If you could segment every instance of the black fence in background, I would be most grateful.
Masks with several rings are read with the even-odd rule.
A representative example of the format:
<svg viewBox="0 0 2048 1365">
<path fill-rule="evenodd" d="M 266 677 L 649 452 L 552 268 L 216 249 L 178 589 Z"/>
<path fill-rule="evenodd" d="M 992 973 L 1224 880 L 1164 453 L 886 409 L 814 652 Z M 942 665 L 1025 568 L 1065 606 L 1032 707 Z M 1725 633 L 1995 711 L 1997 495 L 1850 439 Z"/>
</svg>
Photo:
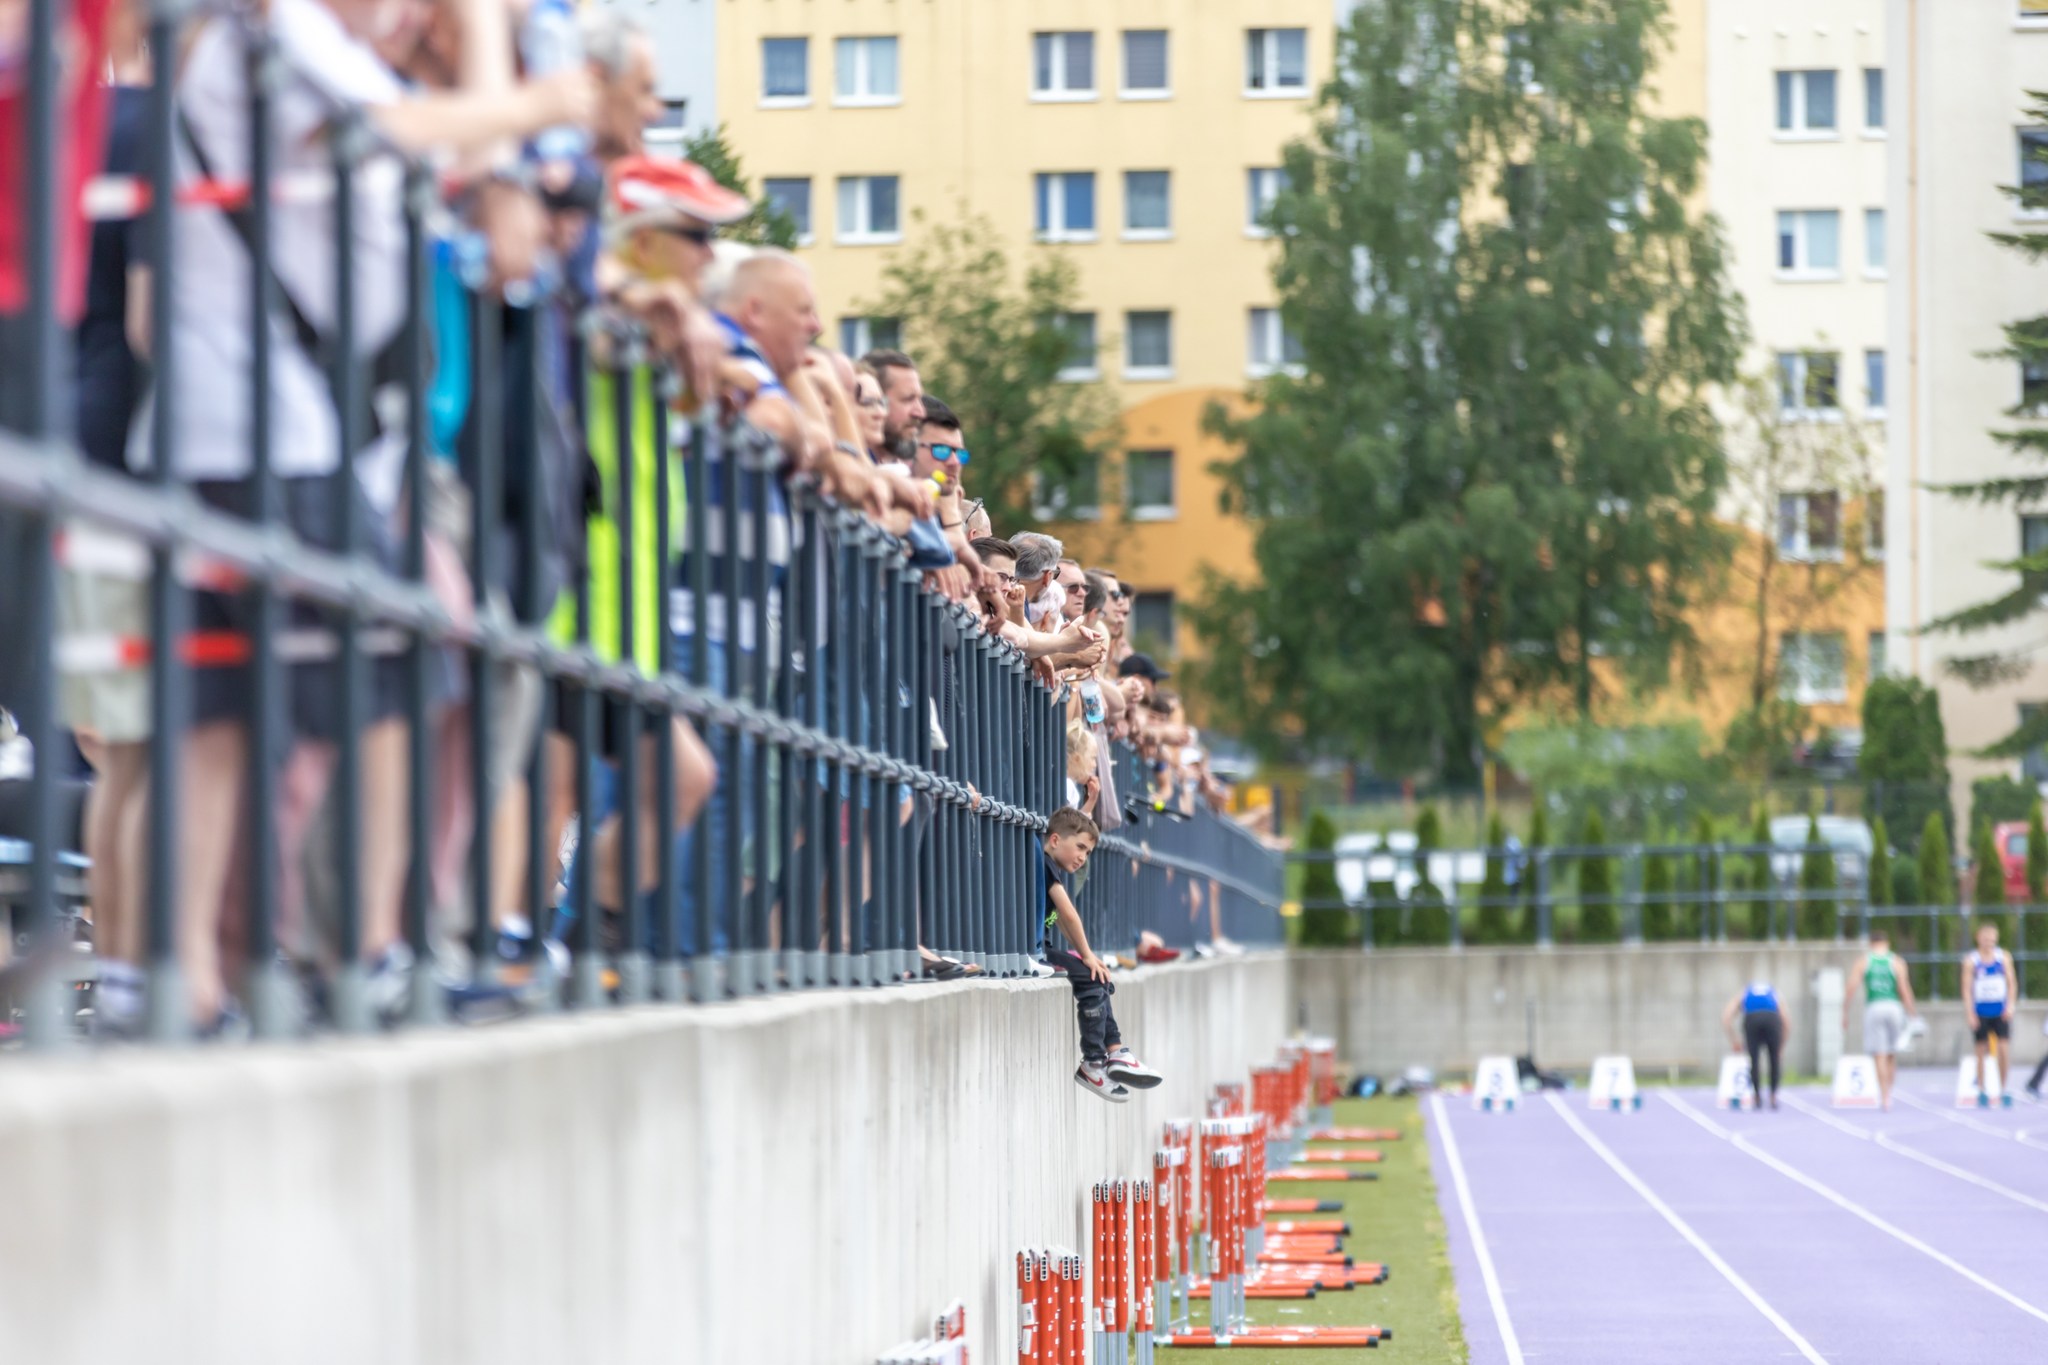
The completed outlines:
<svg viewBox="0 0 2048 1365">
<path fill-rule="evenodd" d="M 445 1008 L 427 967 L 449 953 L 427 859 L 438 783 L 465 786 L 479 813 L 466 862 L 467 954 L 479 982 L 495 975 L 491 757 L 508 743 L 505 695 L 519 681 L 541 681 L 536 733 L 568 736 L 579 820 L 623 807 L 614 846 L 621 885 L 653 887 L 600 907 L 593 838 L 582 838 L 560 897 L 570 956 L 565 980 L 543 955 L 527 1001 L 584 1007 L 891 983 L 917 973 L 922 945 L 1006 977 L 1026 974 L 1042 916 L 1036 861 L 1046 815 L 1063 803 L 1067 706 L 974 616 L 924 589 L 897 541 L 796 477 L 750 429 L 671 409 L 675 387 L 628 320 L 591 312 L 574 320 L 598 360 L 586 381 L 592 422 L 608 422 L 617 459 L 596 511 L 616 528 L 617 563 L 596 556 L 571 574 L 573 641 L 550 636 L 545 601 L 493 601 L 491 549 L 509 537 L 524 565 L 539 561 L 551 532 L 531 497 L 516 528 L 493 523 L 507 483 L 541 484 L 540 447 L 501 406 L 508 384 L 538 396 L 542 378 L 511 369 L 511 354 L 539 367 L 541 310 L 475 292 L 474 439 L 459 472 L 468 500 L 469 611 L 452 611 L 430 588 L 427 535 L 437 477 L 427 429 L 429 260 L 436 202 L 426 167 L 405 163 L 406 307 L 402 337 L 403 465 L 396 564 L 378 559 L 357 491 L 373 375 L 356 324 L 356 252 L 336 251 L 331 375 L 343 455 L 328 483 L 333 539 L 324 549 L 288 522 L 272 442 L 274 255 L 295 248 L 275 231 L 265 65 L 274 52 L 257 18 L 236 12 L 250 39 L 251 470 L 230 512 L 182 479 L 175 409 L 186 364 L 176 347 L 177 239 L 187 207 L 175 192 L 173 63 L 161 63 L 151 95 L 149 165 L 155 415 L 146 477 L 87 464 L 66 429 L 53 292 L 59 137 L 53 107 L 55 3 L 34 0 L 28 86 L 29 330 L 38 364 L 0 380 L 18 388 L 19 434 L 0 434 L 0 536 L 27 566 L 6 620 L 5 648 L 25 650 L 32 666 L 15 708 L 37 760 L 0 849 L 0 910 L 12 912 L 17 973 L 6 983 L 33 1042 L 71 1036 L 77 943 L 92 917 L 74 831 L 79 793 L 61 771 L 57 681 L 84 653 L 57 628 L 62 548 L 81 526 L 124 546 L 148 605 L 148 889 L 142 934 L 153 1037 L 190 1032 L 181 950 L 179 771 L 198 669 L 227 666 L 200 647 L 193 608 L 201 587 L 233 603 L 228 655 L 249 670 L 241 913 L 235 988 L 261 1037 L 298 1027 L 301 979 L 280 954 L 278 823 L 291 694 L 302 669 L 331 671 L 335 730 L 329 1012 L 346 1032 L 393 1021 L 366 986 L 365 804 L 379 799 L 361 745 L 382 670 L 401 677 L 408 858 L 399 922 L 417 964 L 405 1016 L 431 1023 Z M 1172 944 L 1279 941 L 1279 859 L 1234 824 L 1190 802 L 1134 805 L 1135 823 L 1101 842 L 1080 905 L 1102 952 L 1128 951 L 1148 929 Z M 373 202 L 364 176 L 400 160 L 352 110 L 334 123 L 330 242 L 354 243 Z M 522 902 L 544 927 L 561 868 L 544 819 L 550 746 L 536 742 L 523 769 L 530 789 Z M 687 835 L 680 819 L 676 720 L 700 734 L 718 766 L 717 792 Z M 451 772 L 436 760 L 435 717 L 451 686 L 469 702 L 469 771 Z M 177 6 L 155 10 L 151 47 L 178 51 Z M 1147 786 L 1135 753 L 1116 755 L 1129 791 Z M 610 580 L 609 606 L 593 603 L 593 584 Z M 651 522 L 654 554 L 634 553 Z"/>
</svg>

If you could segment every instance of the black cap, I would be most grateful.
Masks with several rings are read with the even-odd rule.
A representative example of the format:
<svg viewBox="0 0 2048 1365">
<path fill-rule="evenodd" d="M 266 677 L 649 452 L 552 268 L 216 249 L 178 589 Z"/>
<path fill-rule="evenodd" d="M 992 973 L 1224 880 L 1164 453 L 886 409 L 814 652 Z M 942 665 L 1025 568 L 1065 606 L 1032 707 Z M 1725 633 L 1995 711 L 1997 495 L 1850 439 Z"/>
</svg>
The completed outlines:
<svg viewBox="0 0 2048 1365">
<path fill-rule="evenodd" d="M 1121 661 L 1118 670 L 1119 677 L 1142 677 L 1155 682 L 1163 681 L 1171 677 L 1170 673 L 1159 668 L 1148 655 L 1141 653 L 1133 653 Z"/>
<path fill-rule="evenodd" d="M 593 159 L 586 156 L 575 159 L 571 176 L 564 183 L 541 186 L 541 198 L 546 208 L 553 212 L 578 211 L 596 215 L 602 207 L 604 184 L 603 168 Z"/>
</svg>

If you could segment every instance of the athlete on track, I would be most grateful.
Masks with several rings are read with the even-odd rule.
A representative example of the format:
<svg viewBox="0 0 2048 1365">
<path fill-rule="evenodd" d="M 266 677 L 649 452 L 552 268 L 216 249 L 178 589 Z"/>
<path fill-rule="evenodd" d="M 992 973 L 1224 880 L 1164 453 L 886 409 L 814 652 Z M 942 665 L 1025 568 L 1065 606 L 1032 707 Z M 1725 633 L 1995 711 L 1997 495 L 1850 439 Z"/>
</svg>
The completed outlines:
<svg viewBox="0 0 2048 1365">
<path fill-rule="evenodd" d="M 1783 1050 L 1790 1036 L 1790 1026 L 1780 1006 L 1774 988 L 1766 981 L 1752 981 L 1743 991 L 1731 999 L 1724 1011 L 1722 1022 L 1734 1052 L 1747 1051 L 1751 1081 L 1757 1108 L 1764 1107 L 1763 1074 L 1760 1064 L 1762 1054 L 1769 1054 L 1769 1108 L 1777 1109 Z M 1734 1028 L 1738 1015 L 1741 1020 L 1740 1035 Z"/>
<path fill-rule="evenodd" d="M 1871 930 L 1869 954 L 1854 968 L 1843 1006 L 1843 1031 L 1847 1032 L 1851 1000 L 1860 988 L 1865 998 L 1863 1037 L 1865 1051 L 1873 1055 L 1883 1109 L 1890 1110 L 1899 1041 L 1909 1015 L 1917 1018 L 1918 1013 L 1906 965 L 1890 948 L 1887 931 L 1880 927 Z"/>
<path fill-rule="evenodd" d="M 2010 1026 L 2015 1001 L 2017 976 L 2011 955 L 1998 946 L 1999 930 L 1995 923 L 1981 923 L 1976 930 L 1977 948 L 1963 959 L 1961 970 L 1961 997 L 1968 1005 L 1976 1059 L 1976 1083 L 1980 1104 L 1985 1099 L 1985 1062 L 1988 1049 L 1996 1054 L 2001 1094 L 2009 1094 Z"/>
</svg>

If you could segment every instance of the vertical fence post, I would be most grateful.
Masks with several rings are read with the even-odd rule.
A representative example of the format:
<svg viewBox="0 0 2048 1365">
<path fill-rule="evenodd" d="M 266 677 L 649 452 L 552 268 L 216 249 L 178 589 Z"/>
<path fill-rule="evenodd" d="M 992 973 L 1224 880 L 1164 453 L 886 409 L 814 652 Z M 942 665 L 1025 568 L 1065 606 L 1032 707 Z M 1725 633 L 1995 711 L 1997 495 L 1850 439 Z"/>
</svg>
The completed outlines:
<svg viewBox="0 0 2048 1365">
<path fill-rule="evenodd" d="M 494 608 L 491 592 L 496 559 L 495 546 L 506 444 L 504 354 L 505 308 L 497 292 L 485 286 L 473 292 L 471 311 L 474 339 L 474 390 L 470 418 L 473 433 L 463 474 L 469 491 L 471 608 L 484 639 L 489 638 Z M 475 815 L 468 853 L 469 928 L 470 952 L 480 984 L 496 981 L 495 937 L 494 834 L 490 786 L 497 691 L 494 656 L 486 646 L 469 652 L 469 782 Z M 585 845 L 585 856 L 595 856 L 595 843 Z"/>
<path fill-rule="evenodd" d="M 689 452 L 684 471 L 688 587 L 691 629 L 687 676 L 699 692 L 712 693 L 710 663 L 710 557 L 709 474 L 706 455 L 712 412 L 702 409 L 691 419 Z M 692 1002 L 705 1003 L 718 997 L 713 916 L 713 822 L 701 816 L 690 838 L 689 894 L 686 901 L 693 912 L 679 928 L 688 957 L 689 995 Z M 735 775 L 721 763 L 717 778 L 719 789 L 713 800 L 726 800 Z M 717 741 L 708 723 L 699 737 L 709 746 Z"/>
<path fill-rule="evenodd" d="M 628 679 L 640 676 L 640 522 L 649 510 L 638 505 L 644 433 L 637 418 L 643 384 L 652 390 L 645 348 L 638 332 L 629 328 L 621 331 L 612 373 L 613 441 L 617 491 L 615 521 L 618 540 L 617 645 L 618 663 Z M 616 853 L 619 904 L 609 908 L 617 915 L 618 1000 L 626 1005 L 645 1002 L 650 988 L 640 886 L 643 760 L 641 749 L 642 708 L 630 690 L 605 701 L 614 721 L 617 742 L 616 805 L 619 834 Z"/>
<path fill-rule="evenodd" d="M 408 1018 L 417 1026 L 442 1022 L 444 999 L 427 968 L 432 956 L 431 851 L 433 736 L 428 726 L 431 680 L 437 649 L 416 632 L 408 642 L 404 674 L 404 705 L 408 728 L 407 795 L 408 865 L 404 891 L 403 928 L 416 965 Z M 406 172 L 407 312 L 405 325 L 407 526 L 403 568 L 409 583 L 426 585 L 428 419 L 426 399 L 429 365 L 426 311 L 430 288 L 425 221 L 434 187 L 425 167 L 415 161 Z M 257 845 L 251 876 L 252 925 L 274 898 L 275 837 L 270 816 L 257 814 L 270 804 L 267 772 L 274 771 L 267 746 L 259 737 L 252 779 L 252 839 Z M 257 643 L 254 661 L 257 726 L 269 731 L 276 710 L 273 654 L 265 643 Z M 270 518 L 267 455 L 257 466 L 259 517 Z M 268 299 L 253 324 L 257 355 L 268 353 Z M 268 594 L 258 598 L 259 634 L 271 630 Z M 251 202 L 267 211 L 268 193 L 251 174 Z M 257 286 L 267 294 L 268 267 L 256 271 Z M 266 419 L 256 427 L 262 447 Z"/>
<path fill-rule="evenodd" d="M 766 734 L 748 735 L 743 750 L 747 754 L 748 808 L 744 813 L 735 808 L 737 823 L 728 828 L 736 863 L 745 854 L 751 882 L 745 905 L 751 922 L 749 939 L 752 949 L 746 991 L 757 994 L 772 990 L 775 978 L 775 932 L 771 917 L 774 883 L 770 847 L 772 833 L 770 795 L 771 748 Z M 755 449 L 751 453 L 744 474 L 750 556 L 743 563 L 745 575 L 746 624 L 739 626 L 742 647 L 750 641 L 753 647 L 738 656 L 744 670 L 745 686 L 736 689 L 753 707 L 757 717 L 767 715 L 771 700 L 770 678 L 772 653 L 780 641 L 770 639 L 771 554 L 770 455 Z"/>
<path fill-rule="evenodd" d="M 1536 947 L 1548 948 L 1554 945 L 1553 905 L 1550 892 L 1551 866 L 1550 849 L 1540 848 L 1533 851 L 1533 867 L 1536 922 Z"/>
<path fill-rule="evenodd" d="M 686 996 L 679 953 L 678 932 L 676 738 L 677 709 L 671 691 L 665 691 L 668 700 L 655 711 L 656 823 L 657 872 L 652 917 L 653 995 L 666 1002 L 681 1002 Z M 673 371 L 664 367 L 653 373 L 648 435 L 654 458 L 655 542 L 652 622 L 656 674 L 667 687 L 676 679 L 672 623 L 673 545 L 673 455 L 670 424 L 681 389 Z"/>
</svg>

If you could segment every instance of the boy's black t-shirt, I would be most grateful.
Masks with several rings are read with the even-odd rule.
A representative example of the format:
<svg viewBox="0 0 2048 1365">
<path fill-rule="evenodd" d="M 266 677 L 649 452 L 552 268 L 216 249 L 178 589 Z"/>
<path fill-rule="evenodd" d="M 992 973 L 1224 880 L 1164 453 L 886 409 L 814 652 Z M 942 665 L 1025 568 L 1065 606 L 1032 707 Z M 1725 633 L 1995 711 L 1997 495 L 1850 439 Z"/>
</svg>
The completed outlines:
<svg viewBox="0 0 2048 1365">
<path fill-rule="evenodd" d="M 1058 946 L 1051 943 L 1051 931 L 1056 927 L 1057 917 L 1052 896 L 1053 887 L 1058 886 L 1064 889 L 1069 885 L 1068 875 L 1054 863 L 1050 856 L 1043 853 L 1038 866 L 1038 896 L 1043 909 L 1039 947 L 1041 951 L 1048 946 Z"/>
</svg>

